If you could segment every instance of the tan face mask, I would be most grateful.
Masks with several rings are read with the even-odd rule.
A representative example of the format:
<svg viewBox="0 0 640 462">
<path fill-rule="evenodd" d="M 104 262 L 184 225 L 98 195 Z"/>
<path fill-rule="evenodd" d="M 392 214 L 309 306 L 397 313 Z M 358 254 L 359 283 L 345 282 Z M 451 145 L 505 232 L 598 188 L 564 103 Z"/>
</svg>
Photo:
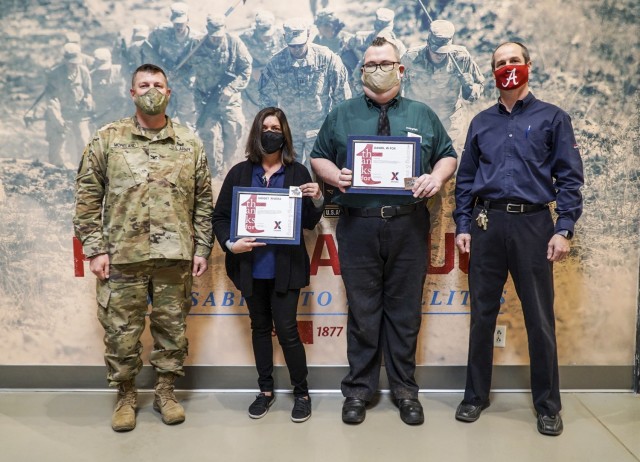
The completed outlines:
<svg viewBox="0 0 640 462">
<path fill-rule="evenodd" d="M 148 115 L 157 115 L 163 113 L 169 102 L 169 98 L 167 95 L 163 94 L 156 88 L 152 88 L 142 95 L 136 95 L 134 99 L 135 105 L 144 113 Z"/>
<path fill-rule="evenodd" d="M 400 82 L 400 71 L 396 69 L 386 72 L 379 68 L 372 73 L 362 72 L 362 81 L 364 86 L 365 86 L 375 93 L 379 94 L 390 90 Z"/>
</svg>

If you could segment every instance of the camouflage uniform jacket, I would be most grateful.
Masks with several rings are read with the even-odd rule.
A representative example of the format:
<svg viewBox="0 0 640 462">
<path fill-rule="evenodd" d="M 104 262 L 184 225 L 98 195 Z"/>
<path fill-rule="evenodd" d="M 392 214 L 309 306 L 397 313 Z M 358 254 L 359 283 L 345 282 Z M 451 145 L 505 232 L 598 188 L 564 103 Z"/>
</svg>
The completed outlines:
<svg viewBox="0 0 640 462">
<path fill-rule="evenodd" d="M 149 36 L 148 41 L 156 55 L 155 59 L 151 56 L 146 56 L 151 59 L 151 63 L 158 65 L 166 72 L 171 72 L 179 63 L 185 50 L 190 49 L 195 41 L 197 43 L 197 36 L 190 27 L 187 27 L 187 36 L 179 40 L 176 36 L 173 25 L 169 23 L 160 26 L 153 30 Z M 144 50 L 149 54 L 150 50 Z"/>
<path fill-rule="evenodd" d="M 287 47 L 275 55 L 263 71 L 260 81 L 260 95 L 262 107 L 273 106 L 282 108 L 294 130 L 301 124 L 303 130 L 310 130 L 319 129 L 326 115 L 339 103 L 351 97 L 351 90 L 348 83 L 347 71 L 339 57 L 333 53 L 326 47 L 310 43 L 305 57 L 298 60 L 293 58 Z"/>
<path fill-rule="evenodd" d="M 436 66 L 428 58 L 428 46 L 415 47 L 408 50 L 401 60 L 406 69 L 403 79 L 404 85 L 403 93 L 405 97 L 423 102 L 430 106 L 443 121 L 449 118 L 460 106 L 459 101 L 462 96 L 460 75 L 452 59 L 455 59 L 463 73 L 470 73 L 474 81 L 473 89 L 466 100 L 472 101 L 477 100 L 482 93 L 484 86 L 484 78 L 477 65 L 465 47 L 457 45 L 452 46 L 456 49 L 447 56 L 446 63 Z"/>
<path fill-rule="evenodd" d="M 61 64 L 51 69 L 47 75 L 46 94 L 48 100 L 58 99 L 64 118 L 75 118 L 80 117 L 89 110 L 88 103 L 92 98 L 92 83 L 90 73 L 87 67 L 81 64 L 76 66 L 77 72 L 70 74 L 66 64 Z"/>
<path fill-rule="evenodd" d="M 127 46 L 124 42 L 121 42 L 120 50 L 123 69 L 123 74 L 128 76 L 132 75 L 137 68 L 144 63 L 151 62 L 155 59 L 158 59 L 157 55 L 150 44 L 147 39 L 143 40 L 138 40 Z"/>
<path fill-rule="evenodd" d="M 208 258 L 213 244 L 211 217 L 213 212 L 210 175 L 202 142 L 186 127 L 167 119 L 167 125 L 154 137 L 148 139 L 134 117 L 120 120 L 102 127 L 85 149 L 76 180 L 76 207 L 74 219 L 75 234 L 82 243 L 85 255 L 89 257 L 107 253 L 113 264 L 134 263 L 154 259 L 192 260 L 194 255 Z"/>
<path fill-rule="evenodd" d="M 251 76 L 252 58 L 243 42 L 236 36 L 226 33 L 220 46 L 213 46 L 207 36 L 202 37 L 205 41 L 191 57 L 188 62 L 188 66 L 193 70 L 195 77 L 194 88 L 197 96 L 207 97 L 220 94 L 225 88 L 230 94 L 229 103 L 236 103 L 241 100 L 241 91 L 247 87 Z M 199 42 L 192 44 L 194 48 Z"/>
</svg>

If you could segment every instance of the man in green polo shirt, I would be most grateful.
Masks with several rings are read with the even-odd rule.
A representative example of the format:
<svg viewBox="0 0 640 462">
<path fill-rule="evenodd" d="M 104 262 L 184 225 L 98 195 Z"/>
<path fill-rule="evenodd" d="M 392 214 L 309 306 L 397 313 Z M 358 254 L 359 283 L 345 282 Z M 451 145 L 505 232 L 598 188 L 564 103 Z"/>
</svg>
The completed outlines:
<svg viewBox="0 0 640 462">
<path fill-rule="evenodd" d="M 456 166 L 456 155 L 449 137 L 435 113 L 426 104 L 400 97 L 400 83 L 404 71 L 397 48 L 383 37 L 377 37 L 365 52 L 362 79 L 365 94 L 342 103 L 329 113 L 319 133 L 311 155 L 311 167 L 323 181 L 339 188 L 333 201 L 341 206 L 342 212 L 336 230 L 341 270 L 349 305 L 347 347 L 350 370 L 342 382 L 342 391 L 345 398 L 341 416 L 345 423 L 356 424 L 364 421 L 367 403 L 371 401 L 377 389 L 382 355 L 384 359 L 391 391 L 400 410 L 400 418 L 409 425 L 418 425 L 424 422 L 423 408 L 418 400 L 418 386 L 414 376 L 417 339 L 421 321 L 422 292 L 427 268 L 427 235 L 429 231 L 429 214 L 424 200 L 437 193 L 454 173 Z M 414 182 L 411 195 L 367 194 L 348 194 L 348 188 L 352 183 L 352 171 L 345 168 L 348 135 L 367 135 L 417 137 L 420 142 L 420 175 Z"/>
</svg>

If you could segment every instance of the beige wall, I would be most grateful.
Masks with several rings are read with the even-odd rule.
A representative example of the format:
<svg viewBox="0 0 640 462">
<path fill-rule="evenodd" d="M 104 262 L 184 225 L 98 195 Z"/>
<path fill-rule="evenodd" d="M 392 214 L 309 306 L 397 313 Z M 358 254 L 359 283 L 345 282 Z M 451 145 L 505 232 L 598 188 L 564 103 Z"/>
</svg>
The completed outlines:
<svg viewBox="0 0 640 462">
<path fill-rule="evenodd" d="M 557 330 L 561 365 L 633 365 L 638 285 L 639 158 L 633 100 L 624 93 L 639 82 L 627 57 L 638 57 L 637 41 L 622 14 L 612 7 L 606 11 L 577 2 L 546 1 L 517 3 L 506 9 L 496 7 L 508 2 L 451 2 L 439 15 L 468 30 L 458 40 L 469 48 L 488 79 L 484 99 L 464 108 L 462 123 L 495 101 L 488 68 L 491 45 L 517 34 L 531 46 L 534 68 L 531 85 L 536 96 L 559 105 L 572 115 L 585 166 L 585 214 L 577 226 L 571 258 L 555 266 Z M 40 43 L 39 55 L 30 57 L 13 46 L 0 51 L 7 62 L 14 63 L 12 87 L 5 86 L 0 98 L 4 128 L 0 128 L 4 148 L 0 153 L 0 339 L 0 365 L 102 365 L 102 330 L 95 317 L 94 280 L 86 263 L 80 263 L 85 276 L 76 278 L 72 240 L 73 171 L 54 168 L 47 163 L 43 124 L 25 129 L 20 118 L 43 87 L 42 72 L 60 58 L 59 35 L 70 23 L 60 14 L 60 23 L 39 27 L 36 16 L 46 14 L 42 7 L 30 15 L 10 10 L 0 27 L 9 40 Z M 430 203 L 433 218 L 431 266 L 438 269 L 454 263 L 450 271 L 433 270 L 425 283 L 423 320 L 418 352 L 419 365 L 465 365 L 469 318 L 466 275 L 457 252 L 452 246 L 452 184 L 443 197 Z M 222 251 L 216 246 L 209 271 L 194 287 L 195 306 L 189 319 L 190 365 L 253 365 L 247 309 L 224 274 Z M 329 266 L 321 266 L 300 298 L 299 320 L 303 323 L 310 365 L 346 365 L 346 306 L 342 282 Z M 136 8 L 128 12 L 119 3 L 112 15 L 100 10 L 105 2 L 89 1 L 86 14 L 100 17 L 104 26 L 101 32 L 82 29 L 88 51 L 112 38 L 119 29 L 128 33 L 136 20 L 155 24 L 166 19 L 166 2 L 125 2 Z M 519 302 L 510 281 L 505 288 L 503 309 L 497 324 L 507 326 L 506 349 L 496 349 L 495 364 L 512 365 L 528 364 L 526 340 Z M 370 17 L 376 6 L 391 6 L 400 11 L 402 2 L 350 2 L 333 0 L 329 3 L 345 18 L 349 30 L 370 26 Z M 316 230 L 305 234 L 308 250 L 313 255 L 320 234 L 332 240 L 337 218 L 324 218 Z M 264 1 L 255 1 L 230 19 L 230 28 L 238 30 L 248 25 L 256 8 L 271 5 Z M 279 20 L 295 14 L 310 17 L 306 2 L 272 5 Z M 426 36 L 408 19 L 399 18 L 407 46 L 422 43 Z M 191 2 L 193 22 L 202 27 L 206 11 L 221 2 Z M 40 40 L 45 32 L 56 38 L 48 49 Z M 145 360 L 150 348 L 150 336 L 145 332 Z M 480 18 L 495 25 L 492 30 L 486 29 Z M 327 247 L 322 248 L 321 259 L 329 259 Z M 219 190 L 221 178 L 214 178 L 214 190 Z M 575 26 L 569 30 L 564 24 L 571 19 Z M 283 364 L 281 354 L 276 347 L 278 363 Z M 494 11 L 495 19 L 482 15 Z M 618 32 L 630 30 L 627 38 Z"/>
</svg>

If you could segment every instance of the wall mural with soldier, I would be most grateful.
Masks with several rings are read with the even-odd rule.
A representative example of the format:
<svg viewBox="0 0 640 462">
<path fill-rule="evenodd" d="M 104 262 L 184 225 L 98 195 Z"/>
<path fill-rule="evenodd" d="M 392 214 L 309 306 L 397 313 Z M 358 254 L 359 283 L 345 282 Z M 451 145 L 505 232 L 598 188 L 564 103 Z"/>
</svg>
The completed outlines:
<svg viewBox="0 0 640 462">
<path fill-rule="evenodd" d="M 2 74 L 0 100 L 2 111 L 0 163 L 0 334 L 4 343 L 0 364 L 102 364 L 103 333 L 96 317 L 95 282 L 72 231 L 74 179 L 83 149 L 98 126 L 133 114 L 129 91 L 132 70 L 148 61 L 166 70 L 173 93 L 167 114 L 197 131 L 205 144 L 215 197 L 229 168 L 243 159 L 248 125 L 260 108 L 273 104 L 282 108 L 289 119 L 299 162 L 305 162 L 325 115 L 340 102 L 362 92 L 359 75 L 363 51 L 377 34 L 395 42 L 404 52 L 404 95 L 430 105 L 441 119 L 460 155 L 471 117 L 497 101 L 490 63 L 492 49 L 505 40 L 522 40 L 532 52 L 531 92 L 561 107 L 571 115 L 585 168 L 584 214 L 578 224 L 569 259 L 555 266 L 557 333 L 560 365 L 632 365 L 634 360 L 639 266 L 640 174 L 638 98 L 640 50 L 637 33 L 640 5 L 635 1 L 526 0 L 441 0 L 268 2 L 263 0 L 213 0 L 177 2 L 154 0 L 101 1 L 95 0 L 3 1 L 0 26 Z M 430 204 L 432 221 L 429 268 L 423 296 L 423 317 L 417 358 L 420 365 L 466 365 L 469 316 L 467 277 L 468 257 L 460 257 L 454 245 L 452 181 Z M 328 202 L 323 218 L 315 230 L 304 234 L 311 261 L 311 285 L 301 291 L 298 320 L 310 365 L 346 365 L 346 303 L 334 235 L 339 210 Z M 188 330 L 191 349 L 188 363 L 203 365 L 253 365 L 248 314 L 244 301 L 225 275 L 223 254 L 216 242 L 208 273 L 194 284 Z M 512 282 L 506 285 L 498 324 L 507 327 L 506 347 L 495 350 L 495 364 L 528 364 L 525 326 Z M 145 351 L 150 349 L 150 335 L 144 334 Z"/>
</svg>

